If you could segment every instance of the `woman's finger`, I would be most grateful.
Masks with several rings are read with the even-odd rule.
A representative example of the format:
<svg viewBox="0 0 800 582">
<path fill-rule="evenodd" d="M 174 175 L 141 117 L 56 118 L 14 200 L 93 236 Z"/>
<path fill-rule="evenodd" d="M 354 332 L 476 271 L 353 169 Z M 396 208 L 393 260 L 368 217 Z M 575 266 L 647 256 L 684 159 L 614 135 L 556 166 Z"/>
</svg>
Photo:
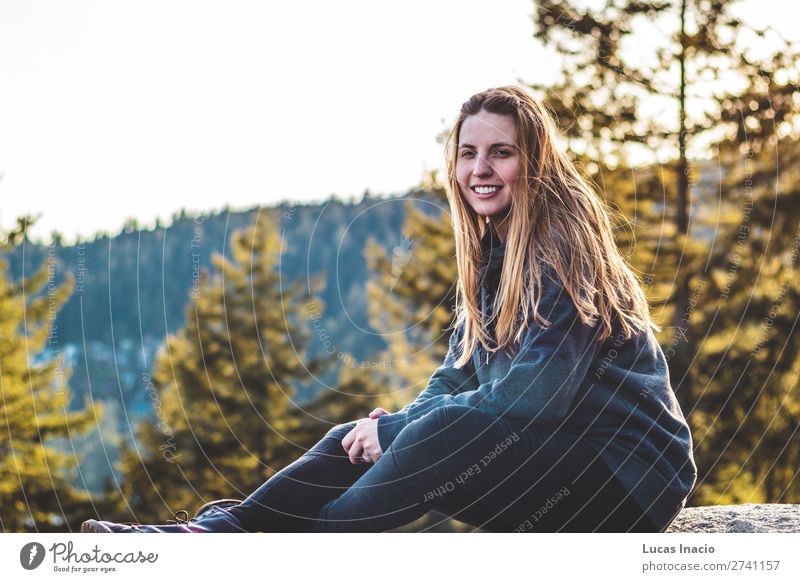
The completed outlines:
<svg viewBox="0 0 800 582">
<path fill-rule="evenodd" d="M 364 446 L 364 450 L 362 454 L 369 457 L 371 463 L 376 463 L 381 456 L 380 447 L 378 446 L 373 446 L 369 441 L 365 441 Z"/>
<path fill-rule="evenodd" d="M 348 454 L 351 464 L 358 464 L 364 461 L 361 459 L 363 452 L 363 447 L 359 439 L 355 438 L 353 442 L 348 451 Z"/>
<path fill-rule="evenodd" d="M 366 437 L 363 443 L 364 448 L 368 451 L 372 462 L 375 463 L 381 458 L 383 451 L 380 442 L 378 431 L 377 429 L 378 421 L 374 420 L 368 425 L 364 427 L 364 430 Z"/>
<path fill-rule="evenodd" d="M 370 418 L 372 419 L 377 418 L 385 414 L 388 414 L 388 412 L 382 408 L 379 407 L 370 412 L 369 417 Z"/>
<path fill-rule="evenodd" d="M 350 451 L 349 450 L 355 438 L 356 427 L 353 427 L 342 440 L 341 443 L 346 453 Z"/>
</svg>

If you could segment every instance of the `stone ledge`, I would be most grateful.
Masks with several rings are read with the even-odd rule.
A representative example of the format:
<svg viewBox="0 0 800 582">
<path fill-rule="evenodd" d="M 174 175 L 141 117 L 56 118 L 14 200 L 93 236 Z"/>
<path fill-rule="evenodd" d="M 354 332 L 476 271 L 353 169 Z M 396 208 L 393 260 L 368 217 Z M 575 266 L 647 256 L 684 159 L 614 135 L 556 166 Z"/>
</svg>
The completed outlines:
<svg viewBox="0 0 800 582">
<path fill-rule="evenodd" d="M 742 504 L 736 505 L 706 506 L 685 508 L 670 525 L 665 533 L 800 533 L 800 505 L 794 504 Z"/>
</svg>

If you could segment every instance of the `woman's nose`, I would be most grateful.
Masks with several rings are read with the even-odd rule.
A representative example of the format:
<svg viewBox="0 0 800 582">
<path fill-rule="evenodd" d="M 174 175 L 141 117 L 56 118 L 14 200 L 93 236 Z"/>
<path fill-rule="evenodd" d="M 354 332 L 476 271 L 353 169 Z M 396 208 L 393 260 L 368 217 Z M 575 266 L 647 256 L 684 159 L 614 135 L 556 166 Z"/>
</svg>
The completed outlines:
<svg viewBox="0 0 800 582">
<path fill-rule="evenodd" d="M 473 170 L 473 174 L 476 176 L 484 176 L 489 175 L 493 172 L 493 168 L 488 160 L 480 156 L 476 158 L 475 164 Z"/>
</svg>

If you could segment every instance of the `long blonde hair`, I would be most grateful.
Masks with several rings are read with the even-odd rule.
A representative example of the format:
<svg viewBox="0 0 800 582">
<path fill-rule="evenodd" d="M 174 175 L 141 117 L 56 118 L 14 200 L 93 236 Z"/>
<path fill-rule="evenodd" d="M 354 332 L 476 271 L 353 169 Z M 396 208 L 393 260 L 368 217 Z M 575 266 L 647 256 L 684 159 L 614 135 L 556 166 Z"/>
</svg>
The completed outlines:
<svg viewBox="0 0 800 582">
<path fill-rule="evenodd" d="M 603 328 L 598 339 L 602 342 L 612 334 L 614 319 L 618 320 L 625 338 L 648 327 L 661 331 L 652 321 L 646 297 L 639 281 L 630 269 L 615 242 L 606 205 L 553 140 L 556 130 L 549 112 L 520 87 L 506 86 L 486 90 L 473 96 L 463 104 L 446 143 L 448 174 L 447 192 L 455 238 L 458 279 L 456 294 L 456 326 L 463 325 L 459 356 L 455 364 L 459 369 L 468 362 L 479 341 L 489 352 L 517 347 L 530 324 L 529 315 L 541 326 L 551 325 L 538 314 L 539 298 L 534 295 L 535 286 L 540 287 L 543 265 L 550 264 L 573 300 L 583 322 L 594 327 L 599 319 Z M 462 197 L 456 177 L 456 165 L 460 130 L 465 119 L 482 111 L 510 116 L 515 121 L 517 144 L 521 153 L 522 167 L 511 199 L 502 272 L 492 312 L 496 314 L 494 348 L 478 303 L 479 275 L 482 255 L 481 240 L 488 225 Z"/>
</svg>

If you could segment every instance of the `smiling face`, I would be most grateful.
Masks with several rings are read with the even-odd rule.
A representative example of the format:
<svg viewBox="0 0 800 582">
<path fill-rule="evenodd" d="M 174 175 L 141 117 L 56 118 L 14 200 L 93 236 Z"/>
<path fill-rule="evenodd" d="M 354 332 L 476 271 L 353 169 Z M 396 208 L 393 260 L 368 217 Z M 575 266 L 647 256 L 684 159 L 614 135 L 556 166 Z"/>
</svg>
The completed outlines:
<svg viewBox="0 0 800 582">
<path fill-rule="evenodd" d="M 456 164 L 456 177 L 461 195 L 478 215 L 488 217 L 503 240 L 508 224 L 506 217 L 511 206 L 512 195 L 520 172 L 521 158 L 516 138 L 516 129 L 514 120 L 511 116 L 492 113 L 482 110 L 476 114 L 465 118 L 460 128 Z"/>
</svg>

